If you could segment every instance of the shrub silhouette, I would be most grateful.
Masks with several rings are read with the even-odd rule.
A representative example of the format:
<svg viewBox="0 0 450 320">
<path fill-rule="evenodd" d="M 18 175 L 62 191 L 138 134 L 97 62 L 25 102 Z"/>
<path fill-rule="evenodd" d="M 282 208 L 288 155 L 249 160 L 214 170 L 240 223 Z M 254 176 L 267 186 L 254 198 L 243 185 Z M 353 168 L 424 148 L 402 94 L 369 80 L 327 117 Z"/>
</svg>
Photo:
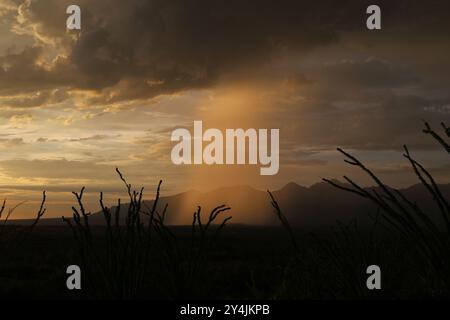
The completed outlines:
<svg viewBox="0 0 450 320">
<path fill-rule="evenodd" d="M 450 284 L 450 276 L 448 272 L 450 268 L 450 206 L 448 201 L 444 196 L 434 178 L 426 168 L 411 156 L 409 150 L 405 144 L 403 155 L 409 162 L 413 171 L 421 183 L 432 197 L 434 202 L 439 210 L 441 219 L 437 221 L 421 208 L 419 204 L 408 198 L 399 190 L 389 187 L 358 159 L 340 148 L 336 149 L 345 156 L 345 162 L 362 170 L 373 180 L 378 188 L 363 188 L 347 176 L 342 177 L 350 185 L 346 185 L 327 179 L 323 180 L 340 189 L 368 199 L 377 205 L 381 211 L 381 219 L 390 226 L 394 228 L 409 242 L 414 244 L 433 272 L 423 276 L 430 278 L 428 283 L 432 292 L 437 295 L 448 292 Z M 450 154 L 450 145 L 425 121 L 424 133 L 430 135 Z M 442 127 L 447 138 L 450 138 L 450 128 L 441 122 Z"/>
<path fill-rule="evenodd" d="M 403 264 L 392 252 L 390 256 L 385 252 L 393 250 L 392 243 L 382 243 L 375 234 L 379 226 L 395 229 L 414 250 L 418 250 L 422 258 L 413 269 L 416 279 L 421 279 L 426 286 L 419 289 L 431 296 L 443 296 L 449 293 L 450 277 L 448 273 L 450 269 L 450 206 L 435 180 L 426 168 L 411 156 L 408 148 L 404 146 L 404 156 L 410 163 L 413 171 L 423 186 L 431 196 L 440 213 L 441 221 L 436 221 L 415 202 L 396 189 L 389 187 L 358 159 L 340 148 L 336 149 L 345 156 L 345 162 L 361 169 L 375 182 L 376 187 L 364 188 L 345 175 L 346 184 L 328 179 L 322 180 L 337 188 L 373 201 L 378 209 L 377 214 L 371 216 L 375 222 L 369 232 L 360 232 L 355 221 L 347 225 L 339 221 L 331 239 L 321 239 L 314 234 L 315 245 L 313 250 L 308 251 L 305 245 L 300 246 L 294 233 L 275 198 L 269 190 L 268 194 L 275 213 L 289 236 L 294 252 L 294 260 L 285 268 L 282 281 L 275 293 L 275 297 L 281 298 L 354 297 L 366 298 L 372 296 L 365 287 L 365 268 L 372 263 L 381 264 L 387 259 Z M 386 281 L 388 288 L 384 288 L 383 293 L 401 294 L 395 286 L 400 286 L 401 274 L 390 275 L 390 281 Z M 450 154 L 450 145 L 425 122 L 424 133 L 430 135 L 443 147 L 446 152 Z M 450 137 L 450 128 L 441 122 L 446 137 Z M 327 271 L 323 272 L 317 267 L 322 264 L 327 266 Z M 394 250 L 400 250 L 396 246 Z M 407 290 L 412 290 L 413 286 Z"/>
<path fill-rule="evenodd" d="M 231 209 L 223 204 L 211 210 L 207 222 L 202 223 L 201 206 L 193 215 L 190 244 L 180 243 L 175 234 L 164 222 L 168 207 L 166 203 L 162 211 L 158 210 L 162 180 L 158 184 L 155 200 L 150 208 L 143 200 L 143 188 L 137 191 L 127 182 L 120 171 L 116 169 L 127 190 L 129 203 L 125 213 L 125 224 L 121 224 L 120 216 L 124 208 L 119 198 L 114 212 L 103 203 L 103 193 L 100 193 L 99 203 L 107 227 L 102 236 L 95 233 L 89 223 L 90 213 L 85 210 L 83 203 L 84 186 L 79 193 L 73 192 L 79 208 L 72 207 L 73 213 L 72 219 L 62 217 L 71 228 L 76 241 L 83 271 L 88 283 L 88 290 L 91 295 L 101 298 L 132 298 L 146 296 L 150 294 L 158 297 L 175 298 L 192 296 L 206 292 L 204 280 L 207 254 L 212 243 L 232 216 L 224 218 L 219 226 L 213 227 L 220 214 Z"/>
<path fill-rule="evenodd" d="M 9 225 L 10 219 L 14 212 L 23 202 L 20 203 L 6 210 L 6 200 L 3 201 L 0 210 L 0 282 L 3 286 L 0 286 L 0 295 L 2 296 L 6 290 L 8 293 L 8 285 L 11 286 L 15 284 L 14 275 L 12 275 L 12 279 L 8 279 L 11 274 L 16 272 L 18 266 L 15 263 L 15 258 L 17 257 L 17 253 L 21 253 L 27 242 L 26 240 L 30 238 L 32 231 L 46 211 L 45 205 L 46 197 L 45 191 L 44 191 L 39 209 L 34 219 L 30 225 L 26 226 Z M 6 277 L 8 281 L 4 281 Z"/>
<path fill-rule="evenodd" d="M 5 213 L 6 205 L 6 199 L 4 200 L 0 209 L 0 257 L 4 255 L 6 250 L 10 250 L 21 244 L 25 239 L 32 231 L 46 211 L 45 205 L 46 199 L 46 194 L 44 190 L 43 193 L 41 203 L 38 211 L 34 219 L 30 225 L 25 227 L 13 226 L 8 226 L 8 223 L 14 211 L 25 202 L 21 202 L 10 208 Z"/>
</svg>

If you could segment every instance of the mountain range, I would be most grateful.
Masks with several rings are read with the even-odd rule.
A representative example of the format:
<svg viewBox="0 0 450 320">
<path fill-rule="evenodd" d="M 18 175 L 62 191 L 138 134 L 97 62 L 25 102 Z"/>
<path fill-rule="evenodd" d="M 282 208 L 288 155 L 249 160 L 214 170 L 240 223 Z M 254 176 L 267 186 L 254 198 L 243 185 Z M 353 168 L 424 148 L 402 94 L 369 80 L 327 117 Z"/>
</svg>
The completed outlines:
<svg viewBox="0 0 450 320">
<path fill-rule="evenodd" d="M 282 211 L 292 225 L 306 227 L 332 225 L 338 221 L 347 222 L 355 218 L 362 224 L 369 223 L 371 215 L 377 213 L 377 207 L 368 200 L 354 194 L 340 190 L 324 182 L 317 183 L 309 187 L 304 187 L 292 182 L 279 189 L 272 192 Z M 220 188 L 209 192 L 189 191 L 170 196 L 160 197 L 157 210 L 161 211 L 166 203 L 168 204 L 166 219 L 166 223 L 172 225 L 191 225 L 194 211 L 201 205 L 202 211 L 202 220 L 206 220 L 209 213 L 214 207 L 224 204 L 232 208 L 230 212 L 224 212 L 224 216 L 232 215 L 231 223 L 251 225 L 275 225 L 279 223 L 272 207 L 268 193 L 264 191 L 255 189 L 249 186 L 233 186 Z M 407 198 L 418 203 L 423 210 L 432 216 L 437 216 L 438 208 L 433 202 L 432 196 L 428 192 L 423 185 L 418 184 L 400 190 Z M 103 214 L 99 212 L 91 214 L 90 221 L 92 225 L 104 224 Z M 441 191 L 447 199 L 450 199 L 450 184 L 440 185 Z M 46 224 L 60 224 L 62 219 L 44 219 L 39 223 Z M 146 200 L 144 206 L 151 208 L 154 200 Z M 122 211 L 124 216 L 127 209 L 127 204 L 123 204 Z"/>
</svg>

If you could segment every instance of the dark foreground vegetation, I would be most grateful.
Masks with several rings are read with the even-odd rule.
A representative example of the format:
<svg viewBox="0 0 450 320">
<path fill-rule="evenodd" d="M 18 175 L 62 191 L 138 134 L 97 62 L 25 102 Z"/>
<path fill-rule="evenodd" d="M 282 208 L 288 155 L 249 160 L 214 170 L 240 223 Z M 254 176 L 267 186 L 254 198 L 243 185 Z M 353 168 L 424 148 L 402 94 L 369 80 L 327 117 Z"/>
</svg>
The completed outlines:
<svg viewBox="0 0 450 320">
<path fill-rule="evenodd" d="M 209 252 L 202 267 L 202 274 L 195 277 L 192 285 L 188 287 L 186 279 L 181 278 L 182 272 L 167 269 L 162 246 L 155 250 L 155 259 L 148 268 L 143 282 L 130 298 L 171 299 L 175 298 L 274 299 L 397 298 L 437 297 L 433 285 L 438 279 L 423 260 L 418 258 L 412 244 L 394 235 L 378 233 L 376 243 L 372 239 L 371 230 L 357 231 L 355 225 L 329 230 L 294 230 L 301 252 L 301 259 L 297 259 L 285 231 L 280 227 L 251 227 L 229 225 Z M 3 258 L 0 276 L 0 298 L 50 298 L 67 299 L 90 298 L 122 298 L 112 287 L 119 283 L 118 278 L 110 278 L 111 288 L 100 286 L 109 276 L 110 271 L 99 268 L 95 279 L 87 278 L 90 271 L 83 273 L 82 290 L 69 291 L 66 287 L 66 269 L 68 265 L 78 264 L 84 272 L 83 263 L 70 230 L 63 227 L 42 226 L 35 229 L 32 237 L 23 242 L 20 249 Z M 382 291 L 369 291 L 366 287 L 366 267 L 371 264 L 379 264 L 382 270 Z M 183 250 L 189 250 L 191 227 L 175 227 L 172 231 L 178 238 Z M 107 245 L 104 241 L 105 228 L 97 227 L 92 230 L 93 239 L 106 256 Z M 183 292 L 173 291 L 175 281 L 186 284 Z M 189 261 L 179 261 L 181 269 Z M 136 275 L 127 275 L 126 279 L 133 279 Z M 125 260 L 116 267 L 128 264 Z M 449 297 L 443 293 L 438 297 Z"/>
<path fill-rule="evenodd" d="M 166 269 L 163 252 L 155 251 L 155 259 L 146 274 L 145 281 L 132 296 L 137 298 L 170 299 L 180 297 L 194 298 L 255 299 L 299 299 L 306 298 L 323 299 L 346 298 L 411 298 L 435 296 L 432 284 L 437 278 L 411 248 L 412 244 L 388 234 L 378 234 L 376 242 L 370 236 L 370 230 L 354 232 L 354 226 L 348 226 L 349 239 L 342 230 L 312 230 L 314 236 L 307 231 L 295 230 L 303 259 L 296 259 L 285 231 L 281 228 L 271 227 L 250 227 L 229 225 L 206 258 L 207 263 L 203 265 L 203 276 L 194 279 L 192 286 L 186 287 L 184 292 L 175 292 L 173 282 L 186 283 L 176 271 Z M 32 237 L 23 242 L 20 249 L 3 258 L 0 276 L 0 298 L 50 298 L 67 299 L 90 298 L 116 298 L 114 290 L 97 286 L 108 276 L 108 270 L 99 270 L 96 279 L 90 279 L 83 273 L 82 290 L 69 291 L 66 287 L 66 269 L 68 265 L 78 264 L 84 272 L 82 261 L 70 230 L 63 227 L 42 226 L 35 229 Z M 379 264 L 382 270 L 382 291 L 369 291 L 366 287 L 366 266 L 374 263 Z M 183 250 L 189 250 L 190 227 L 174 227 L 173 232 L 178 238 Z M 106 245 L 103 241 L 104 229 L 100 227 L 93 229 L 94 241 L 106 250 Z M 110 279 L 112 286 L 118 284 L 118 279 Z M 180 260 L 180 268 L 189 262 Z"/>
<path fill-rule="evenodd" d="M 117 169 L 128 193 L 127 205 L 122 205 L 119 200 L 114 210 L 105 207 L 101 193 L 99 203 L 106 227 L 91 226 L 88 221 L 91 215 L 83 206 L 83 190 L 74 193 L 76 204 L 71 218 L 64 218 L 67 227 L 38 226 L 38 221 L 45 211 L 45 193 L 35 221 L 30 227 L 14 227 L 2 222 L 0 229 L 0 298 L 142 298 L 165 299 L 189 298 L 240 299 L 337 299 L 358 298 L 367 299 L 390 298 L 450 298 L 450 205 L 425 167 L 415 160 L 405 145 L 405 157 L 419 180 L 431 194 L 441 214 L 440 220 L 430 218 L 413 199 L 408 199 L 400 192 L 387 186 L 369 169 L 355 157 L 340 149 L 346 158 L 346 162 L 366 172 L 374 181 L 376 188 L 365 189 L 346 176 L 346 184 L 326 179 L 328 183 L 346 192 L 351 192 L 372 201 L 379 209 L 370 228 L 360 228 L 355 220 L 348 224 L 339 223 L 332 229 L 305 230 L 292 228 L 283 213 L 282 206 L 268 191 L 268 205 L 272 204 L 275 213 L 281 223 L 280 227 L 251 227 L 230 224 L 230 208 L 222 204 L 208 213 L 197 207 L 192 216 L 192 226 L 170 227 L 165 224 L 168 207 L 158 205 L 159 185 L 153 207 L 146 207 L 143 201 L 143 189 L 134 190 Z M 69 291 L 66 287 L 66 266 L 80 265 L 82 272 L 82 290 Z M 373 264 L 380 266 L 382 273 L 382 290 L 368 290 L 366 286 L 366 268 Z M 432 136 L 450 154 L 450 145 L 426 123 L 424 132 Z M 446 138 L 450 137 L 450 130 L 442 123 Z"/>
</svg>

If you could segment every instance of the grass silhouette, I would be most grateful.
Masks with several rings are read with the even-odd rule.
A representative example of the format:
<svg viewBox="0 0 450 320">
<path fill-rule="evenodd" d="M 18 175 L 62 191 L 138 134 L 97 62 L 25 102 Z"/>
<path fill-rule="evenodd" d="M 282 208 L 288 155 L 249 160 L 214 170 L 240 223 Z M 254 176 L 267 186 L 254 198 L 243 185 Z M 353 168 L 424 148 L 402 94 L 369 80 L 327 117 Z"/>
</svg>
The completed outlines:
<svg viewBox="0 0 450 320">
<path fill-rule="evenodd" d="M 15 210 L 21 206 L 25 202 L 21 202 L 10 208 L 5 213 L 6 207 L 6 199 L 4 200 L 0 209 L 0 257 L 4 255 L 7 250 L 14 249 L 24 241 L 29 235 L 42 217 L 46 211 L 45 205 L 46 199 L 46 195 L 45 191 L 43 191 L 41 203 L 36 215 L 34 219 L 30 225 L 25 227 L 19 227 L 15 226 L 9 229 L 7 225 L 9 221 Z"/>
<path fill-rule="evenodd" d="M 170 298 L 191 297 L 205 292 L 206 288 L 199 288 L 206 283 L 203 279 L 207 265 L 207 256 L 212 244 L 231 217 L 224 218 L 218 226 L 213 226 L 222 213 L 231 209 L 224 205 L 218 206 L 211 211 L 206 222 L 202 222 L 201 206 L 193 214 L 190 244 L 180 242 L 170 228 L 165 223 L 167 204 L 160 212 L 159 207 L 161 180 L 158 185 L 152 206 L 148 207 L 143 200 L 143 187 L 138 191 L 132 189 L 132 185 L 128 183 L 120 171 L 116 169 L 127 190 L 129 203 L 125 208 L 119 199 L 114 212 L 103 204 L 103 196 L 101 192 L 99 202 L 106 226 L 99 236 L 89 224 L 90 212 L 86 212 L 83 203 L 83 187 L 79 193 L 73 192 L 79 208 L 73 207 L 73 219 L 63 217 L 64 221 L 69 225 L 75 238 L 82 266 L 87 279 L 88 290 L 93 297 L 106 298 L 122 298 L 127 299 L 145 295 L 144 290 L 148 289 L 158 296 Z M 121 224 L 120 216 L 125 210 L 125 223 Z"/>
<path fill-rule="evenodd" d="M 10 225 L 10 219 L 13 215 L 14 211 L 21 206 L 24 202 L 19 203 L 8 209 L 6 209 L 7 200 L 4 200 L 0 209 L 0 284 L 0 296 L 2 296 L 4 291 L 8 290 L 8 286 L 12 282 L 12 286 L 16 285 L 15 275 L 21 267 L 15 262 L 17 254 L 27 251 L 26 247 L 31 240 L 32 240 L 30 236 L 33 230 L 47 210 L 45 207 L 46 197 L 45 190 L 42 195 L 42 201 L 34 219 L 30 225 L 24 226 Z M 11 280 L 10 277 L 11 273 L 13 275 Z M 7 293 L 6 296 L 10 296 Z"/>
<path fill-rule="evenodd" d="M 313 253 L 304 246 L 300 247 L 287 219 L 283 214 L 279 205 L 270 191 L 268 193 L 276 215 L 289 236 L 294 252 L 295 259 L 285 268 L 283 279 L 276 295 L 283 297 L 324 297 L 324 292 L 330 293 L 329 297 L 351 297 L 366 298 L 377 294 L 369 294 L 364 281 L 366 267 L 371 264 L 383 265 L 386 260 L 397 261 L 398 265 L 402 265 L 402 261 L 385 253 L 400 249 L 392 243 L 384 243 L 377 238 L 376 230 L 380 224 L 391 232 L 393 228 L 402 236 L 409 253 L 419 251 L 421 259 L 415 267 L 409 266 L 413 271 L 413 275 L 420 284 L 422 294 L 428 296 L 449 296 L 450 276 L 448 272 L 450 268 L 450 206 L 435 180 L 426 168 L 411 156 L 408 148 L 404 146 L 404 156 L 409 162 L 415 175 L 431 196 L 440 213 L 441 221 L 436 221 L 415 202 L 396 189 L 389 187 L 358 159 L 340 148 L 336 149 L 345 156 L 345 162 L 362 170 L 375 182 L 376 188 L 363 188 L 347 176 L 343 177 L 347 184 L 329 179 L 322 179 L 336 188 L 352 193 L 372 201 L 378 209 L 377 214 L 372 217 L 374 221 L 372 229 L 368 232 L 360 232 L 355 221 L 347 225 L 339 222 L 333 236 L 325 240 L 313 235 L 315 242 Z M 433 130 L 429 124 L 425 122 L 424 133 L 430 135 L 443 147 L 446 152 L 450 154 L 450 146 L 443 137 Z M 403 274 L 393 271 L 390 275 L 386 292 L 392 290 L 394 295 L 401 292 L 397 286 L 402 286 L 392 278 L 401 278 Z M 441 122 L 446 137 L 450 138 L 450 128 Z M 322 272 L 316 266 L 327 264 L 327 272 Z M 317 252 L 318 247 L 322 254 Z"/>
<path fill-rule="evenodd" d="M 420 253 L 439 280 L 433 283 L 433 289 L 436 293 L 447 292 L 450 284 L 450 276 L 448 272 L 450 268 L 450 206 L 448 201 L 444 196 L 435 180 L 425 167 L 412 157 L 407 146 L 404 146 L 404 156 L 409 162 L 416 176 L 432 197 L 441 215 L 441 221 L 436 221 L 415 202 L 408 198 L 399 190 L 389 187 L 361 162 L 355 157 L 339 148 L 337 149 L 346 157 L 345 162 L 359 168 L 371 177 L 378 187 L 370 190 L 364 189 L 347 176 L 343 177 L 352 187 L 348 187 L 328 179 L 323 180 L 338 188 L 353 193 L 370 200 L 382 210 L 381 218 L 402 235 L 409 241 L 415 244 Z M 450 145 L 425 122 L 425 128 L 423 132 L 430 135 L 450 154 Z M 442 126 L 447 137 L 450 137 L 450 129 L 442 122 Z"/>
</svg>

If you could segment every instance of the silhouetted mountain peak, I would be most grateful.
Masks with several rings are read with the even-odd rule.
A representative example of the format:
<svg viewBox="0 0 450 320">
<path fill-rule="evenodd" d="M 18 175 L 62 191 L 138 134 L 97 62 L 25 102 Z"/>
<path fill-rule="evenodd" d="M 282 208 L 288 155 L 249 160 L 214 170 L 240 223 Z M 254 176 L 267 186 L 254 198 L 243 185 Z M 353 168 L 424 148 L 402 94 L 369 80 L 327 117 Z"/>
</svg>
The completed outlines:
<svg viewBox="0 0 450 320">
<path fill-rule="evenodd" d="M 307 190 L 309 188 L 300 185 L 294 182 L 290 182 L 288 183 L 280 189 L 279 188 L 278 192 L 289 192 L 287 193 L 295 192 L 299 192 Z"/>
</svg>

